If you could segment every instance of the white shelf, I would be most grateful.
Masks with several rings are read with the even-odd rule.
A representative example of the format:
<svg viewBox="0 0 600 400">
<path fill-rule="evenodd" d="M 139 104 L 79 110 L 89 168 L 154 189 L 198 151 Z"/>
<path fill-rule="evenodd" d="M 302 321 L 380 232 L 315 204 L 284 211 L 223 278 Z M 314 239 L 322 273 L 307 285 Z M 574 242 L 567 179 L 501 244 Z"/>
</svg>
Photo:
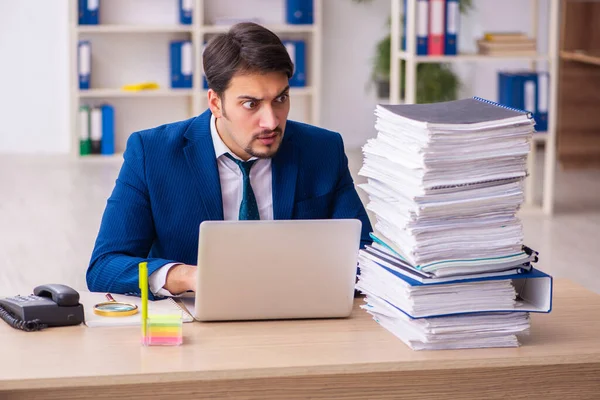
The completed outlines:
<svg viewBox="0 0 600 400">
<path fill-rule="evenodd" d="M 148 90 L 139 91 L 135 92 L 118 89 L 90 89 L 88 90 L 79 90 L 78 94 L 80 98 L 113 98 L 117 97 L 121 98 L 126 97 L 192 97 L 194 92 L 192 89 L 170 89 Z"/>
<path fill-rule="evenodd" d="M 466 53 L 455 55 L 432 56 L 426 55 L 412 55 L 404 51 L 398 51 L 398 58 L 402 60 L 413 60 L 420 63 L 457 62 L 476 62 L 480 61 L 491 62 L 495 62 L 501 60 L 514 60 L 537 61 L 549 61 L 550 57 L 545 54 L 538 54 L 534 53 L 526 54 L 522 54 L 490 55 L 479 54 L 475 53 L 471 54 Z"/>
<path fill-rule="evenodd" d="M 316 25 L 303 25 L 281 24 L 265 24 L 264 26 L 268 29 L 276 33 L 313 33 L 317 30 Z M 223 33 L 228 31 L 230 27 L 229 25 L 202 25 L 201 30 L 205 33 Z"/>
<path fill-rule="evenodd" d="M 78 25 L 78 1 L 68 0 L 70 5 L 69 16 L 69 53 L 71 69 L 70 74 L 70 111 L 71 153 L 75 158 L 89 162 L 104 162 L 121 159 L 123 155 L 107 156 L 95 155 L 79 156 L 79 105 L 106 99 L 115 99 L 121 109 L 115 128 L 116 151 L 122 153 L 123 135 L 128 135 L 147 119 L 166 123 L 199 115 L 207 109 L 207 91 L 202 88 L 202 54 L 207 35 L 227 32 L 232 25 L 212 25 L 206 22 L 215 17 L 208 11 L 215 13 L 215 4 L 222 0 L 193 0 L 193 23 L 189 25 L 179 24 L 171 17 L 150 20 L 142 16 L 131 15 L 128 7 L 118 1 L 102 2 L 101 7 L 107 7 L 106 14 L 112 17 L 104 20 L 115 22 L 96 25 Z M 295 25 L 283 23 L 261 24 L 283 38 L 285 34 L 307 38 L 306 66 L 310 87 L 291 87 L 290 96 L 299 100 L 298 115 L 293 118 L 316 126 L 320 123 L 321 105 L 322 44 L 323 0 L 314 0 L 314 25 Z M 158 74 L 168 75 L 169 34 L 178 36 L 185 35 L 192 41 L 194 89 L 171 89 L 169 82 L 161 81 L 161 89 L 133 92 L 121 90 L 119 81 L 136 81 L 140 75 L 145 81 Z M 98 70 L 95 81 L 98 88 L 80 91 L 77 75 L 78 42 L 82 36 L 90 36 L 92 43 L 92 56 L 97 48 L 96 58 L 92 57 L 92 75 Z M 133 119 L 126 114 L 137 107 L 147 107 L 147 99 L 163 99 L 162 103 L 151 101 L 150 107 L 158 108 L 161 112 L 147 116 L 138 112 Z M 110 53 L 116 48 L 120 53 L 134 56 L 109 61 L 102 56 Z M 150 0 L 146 6 L 161 9 Z M 176 119 L 168 120 L 171 111 L 176 115 Z M 111 79 L 122 74 L 124 79 Z M 229 0 L 233 7 L 238 0 Z M 259 7 L 262 0 L 253 0 Z M 178 0 L 167 0 L 176 4 Z M 255 11 L 251 7 L 245 9 Z"/>
<path fill-rule="evenodd" d="M 98 33 L 96 34 L 105 33 L 178 33 L 185 32 L 190 33 L 194 32 L 193 26 L 189 25 L 103 25 L 77 25 L 77 32 L 82 33 Z"/>
</svg>

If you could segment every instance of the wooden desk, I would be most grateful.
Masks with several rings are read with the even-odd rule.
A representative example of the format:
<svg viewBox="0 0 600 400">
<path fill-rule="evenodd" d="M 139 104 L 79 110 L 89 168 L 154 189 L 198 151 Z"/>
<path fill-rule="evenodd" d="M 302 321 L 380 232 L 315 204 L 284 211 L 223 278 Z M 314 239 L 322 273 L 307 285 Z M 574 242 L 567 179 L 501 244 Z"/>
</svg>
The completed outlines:
<svg viewBox="0 0 600 400">
<path fill-rule="evenodd" d="M 600 297 L 569 281 L 555 280 L 554 311 L 550 314 L 532 315 L 532 331 L 521 348 L 415 352 L 375 323 L 366 312 L 357 308 L 350 319 L 235 323 L 192 323 L 184 325 L 184 345 L 179 347 L 141 347 L 138 328 L 87 328 L 83 326 L 51 329 L 33 333 L 20 332 L 0 323 L 1 362 L 0 367 L 0 399 L 29 399 L 78 397 L 144 399 L 169 397 L 219 399 L 225 398 L 288 399 L 312 398 L 383 399 L 600 399 Z"/>
</svg>

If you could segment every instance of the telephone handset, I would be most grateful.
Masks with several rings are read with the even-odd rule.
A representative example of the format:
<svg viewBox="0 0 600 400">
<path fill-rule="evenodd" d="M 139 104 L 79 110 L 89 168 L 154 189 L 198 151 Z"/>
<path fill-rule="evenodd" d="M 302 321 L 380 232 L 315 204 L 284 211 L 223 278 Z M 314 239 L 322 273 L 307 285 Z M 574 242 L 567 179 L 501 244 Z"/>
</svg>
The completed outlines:
<svg viewBox="0 0 600 400">
<path fill-rule="evenodd" d="M 33 291 L 33 295 L 25 296 L 18 295 L 10 298 L 0 299 L 0 317 L 15 328 L 27 331 L 33 331 L 42 329 L 49 326 L 58 326 L 77 325 L 84 322 L 84 312 L 83 307 L 79 302 L 79 293 L 73 289 L 65 285 L 57 284 L 49 284 L 36 287 Z"/>
</svg>

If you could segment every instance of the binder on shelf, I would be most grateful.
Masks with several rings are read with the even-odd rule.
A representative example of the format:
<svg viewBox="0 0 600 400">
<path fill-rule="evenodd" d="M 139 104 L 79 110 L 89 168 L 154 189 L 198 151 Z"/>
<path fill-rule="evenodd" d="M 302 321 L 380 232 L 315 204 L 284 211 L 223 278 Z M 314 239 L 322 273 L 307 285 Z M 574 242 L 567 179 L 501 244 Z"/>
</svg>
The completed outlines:
<svg viewBox="0 0 600 400">
<path fill-rule="evenodd" d="M 192 45 L 191 41 L 172 41 L 170 44 L 171 81 L 171 88 L 193 88 L 193 62 Z"/>
<path fill-rule="evenodd" d="M 286 22 L 289 24 L 313 24 L 314 19 L 313 16 L 313 0 L 285 0 L 285 10 Z"/>
<path fill-rule="evenodd" d="M 78 66 L 79 88 L 81 90 L 86 90 L 90 88 L 91 66 L 91 42 L 83 40 L 85 41 L 79 41 L 78 48 Z"/>
<path fill-rule="evenodd" d="M 444 44 L 445 40 L 444 38 L 445 26 L 444 22 L 445 8 L 445 0 L 430 0 L 429 9 L 429 29 L 428 52 L 429 55 L 444 55 Z"/>
<path fill-rule="evenodd" d="M 460 20 L 459 0 L 446 0 L 445 13 L 445 30 L 444 35 L 445 39 L 444 46 L 444 53 L 447 55 L 457 55 L 457 42 L 458 28 Z"/>
<path fill-rule="evenodd" d="M 429 0 L 417 0 L 416 19 L 415 17 L 416 25 L 416 55 L 428 55 L 429 31 Z M 406 35 L 406 24 L 407 4 L 407 0 L 404 0 L 404 14 L 402 18 L 403 23 L 402 28 L 401 49 L 407 52 Z"/>
<path fill-rule="evenodd" d="M 114 110 L 113 106 L 106 104 L 101 106 L 101 149 L 100 153 L 103 155 L 110 155 L 114 154 Z"/>
<path fill-rule="evenodd" d="M 78 23 L 81 25 L 95 25 L 99 24 L 99 0 L 78 0 Z"/>
<path fill-rule="evenodd" d="M 498 103 L 507 106 L 511 107 L 514 105 L 513 90 L 513 75 L 508 72 L 502 72 L 502 71 L 498 73 Z"/>
<path fill-rule="evenodd" d="M 290 87 L 306 87 L 306 54 L 305 41 L 301 40 L 286 40 L 282 42 L 286 48 L 294 66 L 294 72 L 292 77 L 290 78 L 289 83 Z"/>
<path fill-rule="evenodd" d="M 102 127 L 102 110 L 98 107 L 93 107 L 90 112 L 90 128 L 91 150 L 91 154 L 101 154 Z"/>
<path fill-rule="evenodd" d="M 192 24 L 193 14 L 193 0 L 179 0 L 179 7 L 180 23 L 185 25 L 189 25 Z"/>
<path fill-rule="evenodd" d="M 536 123 L 535 128 L 537 132 L 545 132 L 548 128 L 548 102 L 549 80 L 547 72 L 525 71 L 520 71 L 510 72 L 502 71 L 498 73 L 498 102 L 507 106 L 526 110 L 532 113 Z"/>
<path fill-rule="evenodd" d="M 79 127 L 80 155 L 82 156 L 91 154 L 90 124 L 90 110 L 89 106 L 85 105 L 81 105 L 79 108 Z"/>
</svg>

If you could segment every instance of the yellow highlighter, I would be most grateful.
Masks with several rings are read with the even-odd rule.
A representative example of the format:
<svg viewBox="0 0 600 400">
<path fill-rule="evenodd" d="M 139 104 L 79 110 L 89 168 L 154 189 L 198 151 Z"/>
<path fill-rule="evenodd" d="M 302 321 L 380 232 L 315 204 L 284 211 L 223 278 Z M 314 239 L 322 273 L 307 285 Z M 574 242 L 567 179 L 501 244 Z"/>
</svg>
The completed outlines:
<svg viewBox="0 0 600 400">
<path fill-rule="evenodd" d="M 142 342 L 145 346 L 146 342 L 147 332 L 148 302 L 148 275 L 147 262 L 139 262 L 139 286 L 141 290 L 142 309 L 141 312 Z"/>
</svg>

